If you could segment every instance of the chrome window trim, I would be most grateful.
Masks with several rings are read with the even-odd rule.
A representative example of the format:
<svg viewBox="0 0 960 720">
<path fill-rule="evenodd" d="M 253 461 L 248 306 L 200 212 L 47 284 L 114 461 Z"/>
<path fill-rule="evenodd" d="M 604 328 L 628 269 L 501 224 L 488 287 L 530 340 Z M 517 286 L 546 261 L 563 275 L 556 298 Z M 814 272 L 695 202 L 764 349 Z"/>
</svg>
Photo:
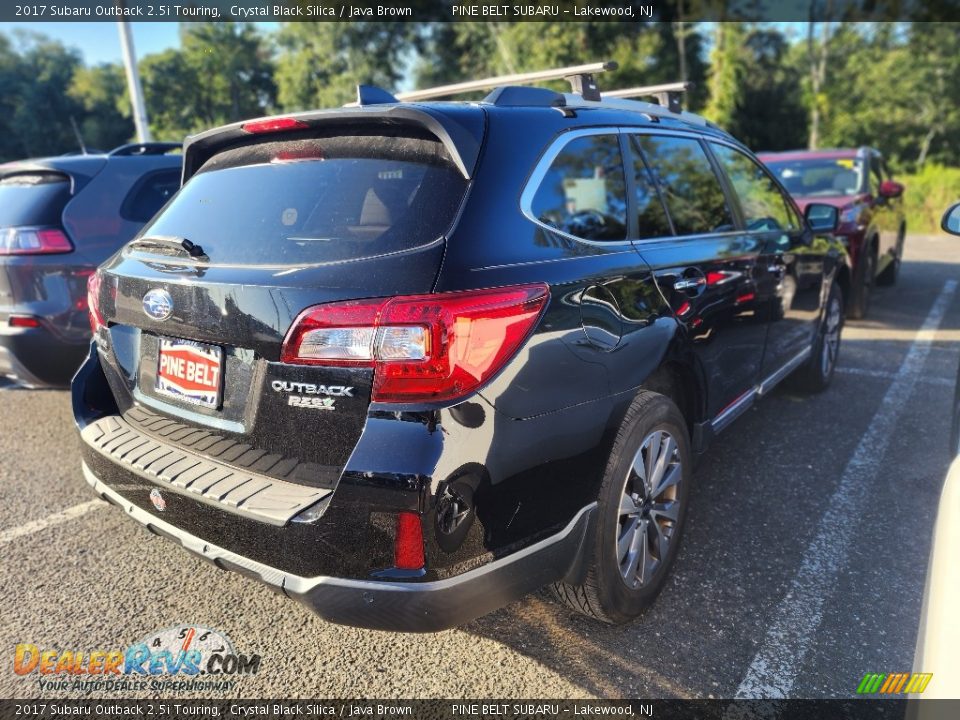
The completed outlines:
<svg viewBox="0 0 960 720">
<path fill-rule="evenodd" d="M 616 135 L 658 135 L 680 137 L 705 142 L 718 142 L 743 153 L 743 146 L 722 137 L 707 137 L 696 129 L 643 127 L 629 126 L 599 126 L 565 131 L 556 137 L 541 155 L 525 184 L 520 196 L 520 208 L 523 215 L 540 228 L 567 239 L 590 246 L 610 247 L 693 240 L 699 239 L 765 235 L 771 232 L 759 230 L 749 231 L 744 228 L 738 228 L 731 231 L 712 233 L 702 233 L 607 241 L 593 240 L 581 238 L 543 223 L 532 212 L 532 201 L 552 163 L 569 142 L 582 137 L 607 134 Z"/>
</svg>

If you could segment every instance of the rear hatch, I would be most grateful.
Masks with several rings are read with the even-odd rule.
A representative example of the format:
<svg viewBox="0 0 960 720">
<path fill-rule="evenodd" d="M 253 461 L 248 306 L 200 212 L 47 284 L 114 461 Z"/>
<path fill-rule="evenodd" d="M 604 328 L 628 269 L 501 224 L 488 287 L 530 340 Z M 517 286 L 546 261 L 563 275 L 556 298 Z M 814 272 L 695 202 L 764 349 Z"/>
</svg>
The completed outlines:
<svg viewBox="0 0 960 720">
<path fill-rule="evenodd" d="M 469 183 L 442 141 L 422 128 L 395 124 L 368 126 L 356 122 L 349 130 L 321 126 L 245 139 L 208 154 L 176 196 L 143 232 L 102 268 L 92 289 L 103 326 L 98 335 L 111 387 L 125 418 L 154 436 L 227 464 L 307 485 L 332 487 L 362 431 L 370 398 L 372 369 L 345 363 L 335 366 L 280 361 L 285 338 L 304 309 L 318 304 L 431 292 L 443 257 L 445 238 L 457 215 Z"/>
</svg>

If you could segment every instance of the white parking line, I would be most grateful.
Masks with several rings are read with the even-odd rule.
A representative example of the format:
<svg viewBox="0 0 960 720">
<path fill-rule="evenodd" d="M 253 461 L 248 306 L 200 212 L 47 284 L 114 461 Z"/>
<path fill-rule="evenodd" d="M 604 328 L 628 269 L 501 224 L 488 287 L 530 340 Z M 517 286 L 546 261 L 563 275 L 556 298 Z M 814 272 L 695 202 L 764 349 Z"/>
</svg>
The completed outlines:
<svg viewBox="0 0 960 720">
<path fill-rule="evenodd" d="M 109 506 L 103 500 L 96 499 L 73 506 L 43 518 L 26 523 L 0 532 L 0 546 L 20 537 L 34 533 L 52 526 L 58 525 L 81 516 L 92 510 Z"/>
<path fill-rule="evenodd" d="M 868 427 L 844 470 L 837 488 L 826 504 L 826 511 L 815 525 L 819 530 L 805 550 L 801 564 L 786 595 L 771 615 L 772 621 L 762 645 L 750 665 L 736 692 L 736 698 L 784 698 L 789 696 L 815 633 L 821 622 L 824 602 L 835 584 L 839 572 L 844 563 L 857 526 L 860 508 L 878 471 L 901 411 L 905 407 L 931 348 L 933 340 L 957 289 L 957 280 L 948 280 L 913 341 Z"/>
<path fill-rule="evenodd" d="M 836 373 L 881 379 L 892 380 L 897 377 L 897 372 L 854 367 L 836 367 Z M 934 377 L 921 376 L 916 378 L 916 382 L 936 386 L 954 388 L 956 380 L 952 378 Z"/>
</svg>

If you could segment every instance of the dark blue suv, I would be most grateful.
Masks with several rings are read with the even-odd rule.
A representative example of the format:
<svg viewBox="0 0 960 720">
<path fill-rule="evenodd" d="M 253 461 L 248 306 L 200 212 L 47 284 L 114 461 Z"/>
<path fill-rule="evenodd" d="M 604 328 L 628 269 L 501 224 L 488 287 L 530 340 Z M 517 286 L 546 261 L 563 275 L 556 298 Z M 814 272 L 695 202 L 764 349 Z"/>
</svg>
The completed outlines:
<svg viewBox="0 0 960 720">
<path fill-rule="evenodd" d="M 479 102 L 398 102 L 384 92 L 364 88 L 357 106 L 232 124 L 187 139 L 182 189 L 140 235 L 104 264 L 90 283 L 95 342 L 73 385 L 75 415 L 82 439 L 83 473 L 96 492 L 135 520 L 222 568 L 258 578 L 336 623 L 425 632 L 457 625 L 548 584 L 571 606 L 605 622 L 628 622 L 654 601 L 677 554 L 697 456 L 743 411 L 787 377 L 799 388 L 819 392 L 833 377 L 843 317 L 840 285 L 850 279 L 844 248 L 828 234 L 836 226 L 836 208 L 810 206 L 819 227 L 812 228 L 774 177 L 734 138 L 696 116 L 654 104 L 505 86 Z"/>
<path fill-rule="evenodd" d="M 0 374 L 30 386 L 67 386 L 87 353 L 91 334 L 87 309 L 87 281 L 98 265 L 129 241 L 179 188 L 182 156 L 171 153 L 181 147 L 173 142 L 126 145 L 109 153 L 62 156 L 0 164 Z"/>
</svg>

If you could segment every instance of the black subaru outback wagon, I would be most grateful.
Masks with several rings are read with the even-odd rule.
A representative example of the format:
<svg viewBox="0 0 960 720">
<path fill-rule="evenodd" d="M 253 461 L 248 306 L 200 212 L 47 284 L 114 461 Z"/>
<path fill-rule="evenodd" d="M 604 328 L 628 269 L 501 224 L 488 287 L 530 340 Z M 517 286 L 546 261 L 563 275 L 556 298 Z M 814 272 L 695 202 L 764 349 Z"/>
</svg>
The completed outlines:
<svg viewBox="0 0 960 720">
<path fill-rule="evenodd" d="M 505 87 L 480 102 L 407 103 L 367 88 L 355 107 L 236 123 L 192 137 L 185 148 L 183 186 L 162 212 L 91 278 L 89 304 L 97 328 L 90 355 L 73 382 L 74 411 L 83 441 L 83 473 L 96 492 L 150 529 L 219 566 L 258 578 L 332 621 L 371 628 L 430 631 L 457 625 L 548 584 L 576 610 L 614 624 L 634 618 L 655 599 L 676 556 L 692 486 L 694 458 L 738 415 L 787 376 L 803 389 L 820 391 L 831 381 L 840 341 L 843 289 L 850 275 L 843 249 L 812 229 L 776 180 L 734 138 L 696 116 L 645 102 L 594 99 L 537 88 Z M 822 232 L 836 224 L 835 208 L 810 206 Z"/>
</svg>

